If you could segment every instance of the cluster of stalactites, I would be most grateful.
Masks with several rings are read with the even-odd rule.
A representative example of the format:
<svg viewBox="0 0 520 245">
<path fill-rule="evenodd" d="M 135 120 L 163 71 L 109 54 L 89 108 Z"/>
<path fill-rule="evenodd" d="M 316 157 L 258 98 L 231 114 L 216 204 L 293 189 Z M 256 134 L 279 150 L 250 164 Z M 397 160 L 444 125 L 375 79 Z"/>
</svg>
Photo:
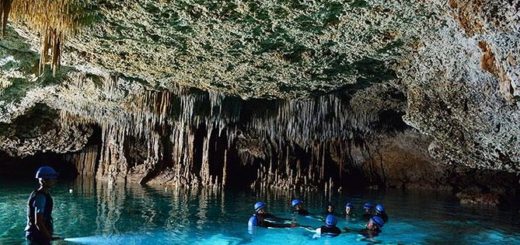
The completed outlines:
<svg viewBox="0 0 520 245">
<path fill-rule="evenodd" d="M 360 115 L 353 113 L 340 94 L 332 94 L 309 100 L 289 101 L 246 101 L 236 98 L 229 98 L 217 93 L 207 93 L 175 94 L 165 91 L 148 91 L 142 94 L 131 96 L 116 114 L 107 115 L 105 108 L 94 112 L 84 123 L 96 123 L 100 125 L 104 136 L 101 155 L 101 168 L 97 176 L 123 175 L 143 166 L 150 173 L 167 172 L 171 183 L 183 186 L 225 186 L 228 172 L 228 152 L 232 152 L 239 158 L 241 166 L 254 166 L 258 169 L 256 180 L 251 186 L 257 188 L 275 187 L 284 190 L 303 188 L 332 187 L 336 181 L 341 181 L 347 163 L 353 163 L 349 153 L 353 143 L 353 130 L 362 131 L 370 130 L 369 123 L 377 117 L 373 115 Z M 142 146 L 148 150 L 148 155 L 143 163 L 128 163 L 123 146 L 127 136 L 136 137 L 147 144 Z M 326 172 L 331 168 L 324 165 L 331 160 L 335 162 L 336 175 L 332 176 Z M 77 122 L 77 118 L 68 113 L 62 113 L 62 119 Z M 304 151 L 308 159 L 300 159 L 298 151 Z M 248 140 L 258 141 L 258 146 L 247 145 Z M 237 144 L 237 140 L 245 140 L 245 148 Z M 163 165 L 166 158 L 169 162 L 166 170 Z M 217 173 L 211 166 L 219 166 Z M 109 169 L 119 169 L 112 173 Z M 197 150 L 195 144 L 201 144 Z"/>
<path fill-rule="evenodd" d="M 307 159 L 298 157 L 294 150 L 298 146 L 294 143 L 286 143 L 286 145 L 280 146 L 280 149 L 268 152 L 267 156 L 268 160 L 260 165 L 257 169 L 257 176 L 255 180 L 251 185 L 251 189 L 261 189 L 296 190 L 305 191 L 321 189 L 328 191 L 338 187 L 337 182 L 341 183 L 344 179 L 344 174 L 347 170 L 360 163 L 355 163 L 351 156 L 351 150 L 352 144 L 347 140 L 340 140 L 331 139 L 321 142 L 316 141 L 305 151 L 311 156 Z M 278 159 L 275 163 L 273 159 Z M 350 166 L 345 165 L 349 162 Z"/>
<path fill-rule="evenodd" d="M 334 139 L 353 140 L 355 132 L 370 133 L 370 124 L 378 118 L 377 112 L 367 115 L 353 111 L 342 94 L 331 94 L 312 99 L 303 100 L 281 101 L 260 100 L 250 101 L 234 97 L 226 97 L 222 94 L 209 92 L 183 93 L 176 94 L 166 91 L 147 91 L 143 93 L 128 96 L 126 102 L 120 105 L 121 110 L 113 110 L 105 107 L 97 108 L 87 113 L 74 111 L 69 112 L 82 117 L 87 117 L 101 125 L 116 125 L 126 134 L 146 139 L 158 130 L 165 130 L 177 127 L 189 127 L 196 128 L 202 125 L 216 128 L 220 133 L 225 132 L 228 136 L 229 144 L 244 131 L 251 132 L 258 137 L 282 144 L 286 142 L 297 142 L 301 147 L 308 148 L 312 142 Z M 109 101 L 118 99 L 111 99 L 112 90 L 117 90 L 117 81 L 110 81 L 106 86 L 104 95 Z M 106 113 L 108 111 L 117 113 Z"/>
<path fill-rule="evenodd" d="M 2 32 L 5 36 L 6 27 L 10 14 L 12 19 L 26 24 L 30 28 L 38 32 L 40 37 L 40 58 L 39 73 L 43 74 L 46 63 L 50 63 L 51 68 L 54 76 L 61 63 L 61 54 L 63 47 L 63 43 L 67 37 L 70 37 L 78 32 L 82 26 L 86 25 L 87 16 L 92 13 L 85 12 L 85 7 L 92 1 L 88 0 L 1 0 L 0 11 L 2 14 Z"/>
<path fill-rule="evenodd" d="M 0 3 L 0 9 L 1 19 L 0 19 L 2 27 L 2 36 L 5 36 L 6 29 L 10 11 L 11 11 L 11 8 L 12 0 L 1 0 Z"/>
<path fill-rule="evenodd" d="M 223 106 L 223 99 L 221 95 L 212 93 L 175 96 L 168 92 L 148 92 L 141 96 L 134 98 L 132 102 L 132 113 L 122 119 L 126 121 L 120 124 L 127 133 L 146 138 L 156 127 L 189 127 L 196 128 L 200 125 L 204 125 L 209 128 L 216 128 L 220 135 L 224 130 L 228 136 L 230 146 L 243 129 L 254 133 L 260 137 L 275 143 L 298 142 L 301 147 L 308 148 L 314 141 L 325 141 L 333 139 L 353 140 L 353 130 L 364 131 L 369 131 L 369 124 L 371 120 L 375 120 L 373 115 L 366 116 L 353 114 L 340 96 L 336 95 L 327 95 L 314 100 L 286 101 L 275 102 L 277 109 L 270 110 L 259 107 L 255 108 L 243 106 L 247 101 L 239 101 Z M 196 110 L 206 104 L 210 111 L 204 110 Z M 249 113 L 249 117 L 241 116 L 242 113 Z M 174 113 L 173 108 L 178 111 Z M 246 111 L 252 109 L 256 111 Z"/>
</svg>

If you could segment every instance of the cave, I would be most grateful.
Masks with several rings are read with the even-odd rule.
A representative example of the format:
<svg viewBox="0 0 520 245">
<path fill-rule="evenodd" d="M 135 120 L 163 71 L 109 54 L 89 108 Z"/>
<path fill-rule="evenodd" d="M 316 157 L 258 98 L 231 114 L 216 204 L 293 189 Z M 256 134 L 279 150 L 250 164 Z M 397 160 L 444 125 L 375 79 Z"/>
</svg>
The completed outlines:
<svg viewBox="0 0 520 245">
<path fill-rule="evenodd" d="M 30 187 L 41 183 L 34 176 L 43 165 L 58 171 L 57 201 L 70 202 L 78 217 L 59 216 L 55 225 L 69 235 L 76 231 L 84 237 L 83 243 L 154 243 L 162 239 L 174 244 L 198 242 L 239 244 L 254 241 L 265 244 L 270 236 L 246 237 L 217 230 L 219 226 L 239 227 L 228 213 L 243 215 L 247 211 L 235 202 L 265 201 L 264 205 L 281 213 L 293 209 L 288 200 L 302 199 L 315 212 L 314 221 L 327 221 L 318 209 L 330 205 L 342 210 L 348 201 L 360 210 L 365 202 L 383 203 L 395 211 L 395 229 L 418 236 L 402 237 L 381 233 L 382 243 L 520 243 L 517 217 L 520 197 L 520 18 L 520 6 L 516 1 L 466 0 L 433 1 L 361 0 L 327 1 L 160 1 L 0 0 L 2 35 L 0 42 L 0 184 L 6 187 L 0 196 L 17 198 Z M 11 199 L 0 199 L 0 224 L 19 216 Z M 19 224 L 0 227 L 0 243 L 20 243 L 14 232 L 22 229 Z M 433 209 L 424 217 L 433 230 L 422 229 L 416 216 L 425 214 L 416 206 Z M 304 228 L 306 221 L 291 216 L 287 220 Z M 462 230 L 460 238 L 449 237 L 446 232 Z M 305 245 L 307 241 L 291 233 L 290 237 Z M 67 222 L 85 227 L 75 231 Z M 179 231 L 177 224 L 184 222 L 187 230 Z M 478 226 L 476 230 L 465 229 L 467 223 Z M 339 223 L 347 226 L 351 220 L 340 219 Z M 203 235 L 204 228 L 217 233 Z M 133 222 L 144 224 L 141 230 Z M 342 237 L 344 243 L 355 240 Z M 95 222 L 84 217 L 96 216 Z"/>
</svg>

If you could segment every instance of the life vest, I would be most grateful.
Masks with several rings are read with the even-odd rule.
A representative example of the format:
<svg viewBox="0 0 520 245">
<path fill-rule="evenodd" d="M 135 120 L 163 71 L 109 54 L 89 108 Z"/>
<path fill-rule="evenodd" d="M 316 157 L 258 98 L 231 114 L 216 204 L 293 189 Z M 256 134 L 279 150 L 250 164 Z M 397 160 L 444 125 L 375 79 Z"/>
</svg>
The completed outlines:
<svg viewBox="0 0 520 245">
<path fill-rule="evenodd" d="M 35 213 L 36 211 L 34 206 L 37 195 L 45 195 L 45 207 L 43 215 L 46 221 L 45 226 L 52 236 L 53 230 L 52 212 L 53 208 L 53 200 L 50 194 L 46 193 L 41 190 L 36 190 L 31 193 L 27 205 L 27 225 L 25 230 L 30 233 L 31 232 L 37 232 L 38 230 L 35 224 Z"/>
</svg>

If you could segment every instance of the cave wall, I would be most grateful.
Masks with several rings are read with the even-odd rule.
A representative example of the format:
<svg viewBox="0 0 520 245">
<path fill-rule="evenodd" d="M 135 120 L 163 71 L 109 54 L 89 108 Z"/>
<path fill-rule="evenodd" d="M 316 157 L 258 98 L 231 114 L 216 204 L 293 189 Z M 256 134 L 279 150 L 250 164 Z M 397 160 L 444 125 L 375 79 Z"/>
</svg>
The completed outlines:
<svg viewBox="0 0 520 245">
<path fill-rule="evenodd" d="M 407 91 L 408 106 L 405 121 L 419 131 L 432 137 L 433 141 L 429 147 L 431 155 L 440 161 L 456 164 L 462 164 L 472 168 L 501 170 L 515 173 L 519 172 L 520 150 L 520 116 L 518 91 L 520 50 L 519 21 L 518 13 L 520 9 L 518 2 L 512 1 L 499 2 L 493 1 L 461 1 L 451 0 L 448 5 L 442 6 L 441 10 L 445 13 L 435 25 L 438 31 L 425 34 L 418 49 L 410 54 L 408 61 L 399 74 Z"/>
</svg>

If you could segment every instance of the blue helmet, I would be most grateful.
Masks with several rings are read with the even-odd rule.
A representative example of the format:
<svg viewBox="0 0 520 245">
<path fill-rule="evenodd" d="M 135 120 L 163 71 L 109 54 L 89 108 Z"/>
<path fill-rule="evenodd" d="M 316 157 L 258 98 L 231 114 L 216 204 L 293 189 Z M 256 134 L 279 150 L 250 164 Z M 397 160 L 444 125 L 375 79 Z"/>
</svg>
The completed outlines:
<svg viewBox="0 0 520 245">
<path fill-rule="evenodd" d="M 35 178 L 50 179 L 57 179 L 58 175 L 58 173 L 51 167 L 47 166 L 43 166 L 39 168 L 36 173 Z"/>
<path fill-rule="evenodd" d="M 380 217 L 378 216 L 375 216 L 371 217 L 372 222 L 378 226 L 380 228 L 382 228 L 384 224 L 384 220 Z"/>
<path fill-rule="evenodd" d="M 372 209 L 373 205 L 371 203 L 367 202 L 363 205 L 364 210 L 365 209 Z"/>
<path fill-rule="evenodd" d="M 254 207 L 255 211 L 259 211 L 260 209 L 265 208 L 266 204 L 263 202 L 256 202 L 254 205 Z"/>
<path fill-rule="evenodd" d="M 375 210 L 380 213 L 386 212 L 385 211 L 384 206 L 381 204 L 377 204 L 375 208 Z"/>
<path fill-rule="evenodd" d="M 335 226 L 337 224 L 337 220 L 335 216 L 330 214 L 326 216 L 325 223 L 328 226 Z"/>
<path fill-rule="evenodd" d="M 291 206 L 294 207 L 297 205 L 304 203 L 300 200 L 298 199 L 293 199 L 291 203 Z"/>
<path fill-rule="evenodd" d="M 352 209 L 353 207 L 352 203 L 348 202 L 345 204 L 345 208 L 347 208 L 347 207 Z"/>
</svg>

